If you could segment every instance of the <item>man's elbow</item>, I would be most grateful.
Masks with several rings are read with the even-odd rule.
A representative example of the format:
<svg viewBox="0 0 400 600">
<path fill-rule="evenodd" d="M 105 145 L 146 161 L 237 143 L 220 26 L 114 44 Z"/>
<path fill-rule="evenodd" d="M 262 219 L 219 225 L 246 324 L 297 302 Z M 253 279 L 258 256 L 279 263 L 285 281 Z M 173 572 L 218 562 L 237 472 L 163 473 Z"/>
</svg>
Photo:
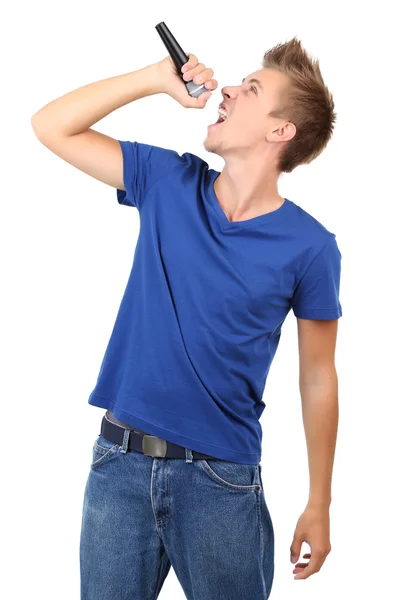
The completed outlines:
<svg viewBox="0 0 400 600">
<path fill-rule="evenodd" d="M 303 365 L 300 369 L 299 377 L 300 387 L 303 388 L 311 386 L 320 387 L 330 387 L 332 386 L 337 387 L 338 381 L 338 377 L 334 359 L 332 358 L 313 364 Z"/>
</svg>

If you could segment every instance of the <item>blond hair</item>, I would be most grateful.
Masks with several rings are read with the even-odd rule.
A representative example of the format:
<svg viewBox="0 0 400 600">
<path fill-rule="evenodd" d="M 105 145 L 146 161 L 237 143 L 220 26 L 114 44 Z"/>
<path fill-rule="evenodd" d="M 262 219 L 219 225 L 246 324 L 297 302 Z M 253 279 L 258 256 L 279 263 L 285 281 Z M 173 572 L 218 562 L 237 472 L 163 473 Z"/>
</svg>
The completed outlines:
<svg viewBox="0 0 400 600">
<path fill-rule="evenodd" d="M 302 47 L 300 42 L 295 36 L 290 41 L 276 45 L 265 53 L 262 62 L 263 68 L 273 69 L 287 75 L 288 83 L 281 95 L 282 104 L 280 108 L 268 114 L 273 117 L 282 118 L 291 122 L 296 126 L 296 135 L 287 142 L 279 156 L 278 165 L 279 172 L 290 172 L 299 165 L 309 163 L 322 153 L 331 137 L 336 119 L 335 107 L 332 95 L 324 83 L 320 70 L 319 61 L 311 59 Z"/>
</svg>

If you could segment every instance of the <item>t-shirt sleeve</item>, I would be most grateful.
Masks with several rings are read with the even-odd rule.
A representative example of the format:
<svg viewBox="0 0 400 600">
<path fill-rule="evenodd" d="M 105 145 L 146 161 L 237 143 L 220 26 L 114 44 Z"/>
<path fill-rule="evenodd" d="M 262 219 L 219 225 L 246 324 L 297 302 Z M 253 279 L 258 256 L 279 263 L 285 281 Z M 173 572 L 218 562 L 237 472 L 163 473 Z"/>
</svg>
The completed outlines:
<svg viewBox="0 0 400 600">
<path fill-rule="evenodd" d="M 336 241 L 334 233 L 331 238 L 323 247 L 312 261 L 298 283 L 293 294 L 292 303 L 293 312 L 297 318 L 308 319 L 325 320 L 336 319 L 342 316 L 342 307 L 339 299 L 341 268 L 341 254 Z"/>
<path fill-rule="evenodd" d="M 135 141 L 124 141 L 118 140 L 121 148 L 123 160 L 123 179 L 125 190 L 117 189 L 117 199 L 120 204 L 136 207 L 140 211 L 145 198 L 149 191 L 155 183 L 168 174 L 172 168 L 182 162 L 182 158 L 179 153 L 173 150 L 143 143 Z"/>
</svg>

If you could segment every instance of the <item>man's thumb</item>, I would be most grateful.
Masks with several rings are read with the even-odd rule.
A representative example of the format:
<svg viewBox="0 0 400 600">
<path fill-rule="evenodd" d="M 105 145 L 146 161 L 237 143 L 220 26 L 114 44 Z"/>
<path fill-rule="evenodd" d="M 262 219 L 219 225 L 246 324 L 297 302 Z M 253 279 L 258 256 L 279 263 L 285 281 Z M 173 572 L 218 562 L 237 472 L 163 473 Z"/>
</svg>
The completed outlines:
<svg viewBox="0 0 400 600">
<path fill-rule="evenodd" d="M 211 96 L 211 91 L 206 91 L 208 92 L 204 92 L 198 97 L 190 97 L 189 103 L 189 107 L 192 108 L 204 108 L 208 100 Z"/>
<path fill-rule="evenodd" d="M 298 540 L 293 540 L 293 542 L 290 548 L 290 559 L 292 563 L 295 563 L 299 558 L 301 547 L 301 542 Z"/>
</svg>

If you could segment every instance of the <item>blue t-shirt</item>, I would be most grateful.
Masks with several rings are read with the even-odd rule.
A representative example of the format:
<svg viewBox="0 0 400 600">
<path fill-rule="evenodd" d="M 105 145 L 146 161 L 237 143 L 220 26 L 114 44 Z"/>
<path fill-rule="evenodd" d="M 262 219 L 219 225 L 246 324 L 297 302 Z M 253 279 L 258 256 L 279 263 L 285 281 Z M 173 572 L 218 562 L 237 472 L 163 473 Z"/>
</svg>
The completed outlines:
<svg viewBox="0 0 400 600">
<path fill-rule="evenodd" d="M 215 195 L 214 183 L 220 172 L 210 168 L 204 160 L 189 152 L 179 155 L 176 151 L 138 142 L 120 141 L 123 157 L 124 190 L 117 190 L 118 203 L 139 209 L 140 229 L 131 271 L 95 386 L 88 400 L 89 404 L 111 410 L 117 418 L 148 433 L 183 446 L 218 458 L 245 464 L 257 464 L 261 459 L 262 430 L 259 420 L 265 406 L 262 398 L 267 376 L 280 339 L 282 325 L 291 307 L 296 317 L 307 319 L 338 319 L 342 314 L 339 293 L 341 255 L 334 234 L 288 198 L 278 210 L 243 221 L 230 223 Z"/>
</svg>

